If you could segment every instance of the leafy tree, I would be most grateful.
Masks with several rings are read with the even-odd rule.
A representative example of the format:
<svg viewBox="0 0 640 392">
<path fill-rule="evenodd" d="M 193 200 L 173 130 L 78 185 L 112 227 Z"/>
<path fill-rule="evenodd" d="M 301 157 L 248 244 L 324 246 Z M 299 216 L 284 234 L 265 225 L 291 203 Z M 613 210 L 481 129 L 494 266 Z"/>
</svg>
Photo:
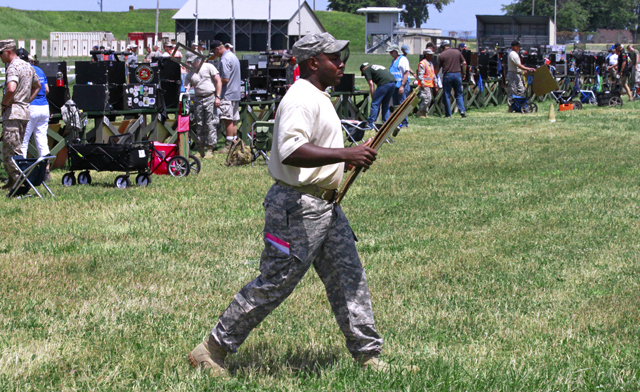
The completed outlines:
<svg viewBox="0 0 640 392">
<path fill-rule="evenodd" d="M 557 25 L 558 31 L 568 30 L 573 31 L 595 31 L 600 28 L 611 29 L 637 29 L 640 11 L 640 0 L 557 0 Z M 532 7 L 532 0 L 516 0 L 510 4 L 503 6 L 502 10 L 508 15 L 531 15 Z M 535 15 L 554 17 L 554 0 L 535 0 Z"/>
<path fill-rule="evenodd" d="M 398 4 L 404 5 L 404 7 L 407 12 L 401 14 L 401 20 L 409 27 L 419 27 L 428 20 L 429 16 L 428 5 L 434 5 L 438 12 L 442 12 L 444 6 L 450 4 L 454 0 L 400 0 Z"/>
<path fill-rule="evenodd" d="M 361 8 L 372 7 L 396 7 L 398 4 L 398 0 L 329 0 L 328 9 L 336 11 L 346 12 L 351 13 L 357 13 L 357 9 Z"/>
<path fill-rule="evenodd" d="M 428 20 L 429 16 L 428 6 L 433 4 L 438 12 L 442 11 L 444 7 L 455 0 L 329 0 L 328 9 L 345 12 L 353 13 L 357 13 L 357 9 L 368 7 L 397 7 L 404 8 L 407 12 L 401 13 L 401 20 L 409 27 L 419 27 Z"/>
</svg>

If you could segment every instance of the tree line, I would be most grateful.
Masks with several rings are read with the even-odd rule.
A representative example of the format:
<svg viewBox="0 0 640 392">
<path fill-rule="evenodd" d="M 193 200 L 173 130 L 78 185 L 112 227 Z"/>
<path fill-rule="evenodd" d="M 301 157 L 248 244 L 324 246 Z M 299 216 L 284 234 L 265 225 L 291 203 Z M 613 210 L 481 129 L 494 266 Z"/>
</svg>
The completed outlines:
<svg viewBox="0 0 640 392">
<path fill-rule="evenodd" d="M 640 0 L 557 0 L 557 13 L 556 18 L 558 31 L 595 31 L 599 29 L 624 29 L 636 32 L 638 28 L 640 12 Z M 507 15 L 532 15 L 532 6 L 535 15 L 554 17 L 554 0 L 517 0 L 501 8 Z"/>
<path fill-rule="evenodd" d="M 405 8 L 406 12 L 401 13 L 401 20 L 408 27 L 419 27 L 428 20 L 429 16 L 428 6 L 433 5 L 439 13 L 446 6 L 455 0 L 330 0 L 327 7 L 331 10 L 352 13 L 356 13 L 357 9 L 369 7 L 392 7 Z"/>
</svg>

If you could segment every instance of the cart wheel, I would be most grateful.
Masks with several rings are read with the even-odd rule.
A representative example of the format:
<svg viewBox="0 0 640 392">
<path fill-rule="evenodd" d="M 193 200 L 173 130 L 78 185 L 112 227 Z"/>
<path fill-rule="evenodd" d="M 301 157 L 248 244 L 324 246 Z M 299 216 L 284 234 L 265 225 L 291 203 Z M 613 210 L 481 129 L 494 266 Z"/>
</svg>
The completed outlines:
<svg viewBox="0 0 640 392">
<path fill-rule="evenodd" d="M 121 176 L 117 176 L 114 182 L 114 185 L 119 189 L 124 189 L 131 185 L 130 181 L 127 175 L 119 175 Z"/>
<path fill-rule="evenodd" d="M 537 113 L 538 111 L 538 105 L 535 103 L 531 103 L 532 112 Z"/>
<path fill-rule="evenodd" d="M 583 107 L 581 102 L 577 101 L 570 101 L 569 103 L 573 105 L 575 111 L 576 110 L 582 110 Z"/>
<path fill-rule="evenodd" d="M 201 161 L 194 155 L 189 155 L 189 159 L 190 173 L 193 174 L 197 174 L 200 172 L 201 168 Z"/>
<path fill-rule="evenodd" d="M 66 187 L 72 186 L 76 184 L 76 179 L 74 173 L 66 173 L 62 178 L 62 185 Z"/>
<path fill-rule="evenodd" d="M 623 103 L 621 97 L 613 96 L 615 97 L 611 97 L 609 101 L 609 106 L 611 107 L 615 107 L 617 106 L 622 107 Z"/>
<path fill-rule="evenodd" d="M 591 97 L 589 100 L 589 104 L 593 105 L 597 105 L 597 99 L 595 97 Z"/>
<path fill-rule="evenodd" d="M 169 174 L 175 177 L 184 177 L 189 175 L 190 171 L 190 167 L 189 163 L 187 159 L 181 156 L 175 156 L 168 161 L 167 167 Z"/>
<path fill-rule="evenodd" d="M 142 174 L 138 174 L 136 177 L 136 184 L 141 187 L 144 187 L 150 184 L 151 182 L 151 178 L 149 174 L 143 173 Z"/>
<path fill-rule="evenodd" d="M 89 172 L 87 171 L 83 172 L 81 172 L 78 176 L 78 184 L 85 185 L 93 183 Z"/>
</svg>

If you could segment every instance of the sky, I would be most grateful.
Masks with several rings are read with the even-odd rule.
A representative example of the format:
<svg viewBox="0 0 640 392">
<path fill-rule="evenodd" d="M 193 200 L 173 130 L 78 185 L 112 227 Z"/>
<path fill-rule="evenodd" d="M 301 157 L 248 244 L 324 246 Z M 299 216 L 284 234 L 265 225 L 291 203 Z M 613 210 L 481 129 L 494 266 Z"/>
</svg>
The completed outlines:
<svg viewBox="0 0 640 392">
<path fill-rule="evenodd" d="M 511 0 L 455 0 L 452 4 L 445 7 L 442 13 L 438 13 L 435 7 L 429 6 L 430 18 L 423 27 L 436 28 L 442 29 L 445 34 L 449 31 L 476 31 L 476 14 L 492 15 L 502 14 L 501 9 L 502 5 L 511 3 Z M 13 0 L 0 0 L 0 7 L 10 7 L 27 10 L 71 10 L 100 11 L 100 6 L 98 0 L 65 0 L 61 2 L 38 0 L 21 0 L 18 4 Z M 185 0 L 103 0 L 103 11 L 127 11 L 132 4 L 136 9 L 143 8 L 156 8 L 157 1 L 160 3 L 160 8 L 179 8 L 187 2 Z M 329 0 L 315 0 L 315 6 L 317 10 L 326 10 Z M 314 0 L 307 0 L 308 4 L 313 8 Z M 272 4 L 277 4 L 277 0 L 272 0 Z"/>
</svg>

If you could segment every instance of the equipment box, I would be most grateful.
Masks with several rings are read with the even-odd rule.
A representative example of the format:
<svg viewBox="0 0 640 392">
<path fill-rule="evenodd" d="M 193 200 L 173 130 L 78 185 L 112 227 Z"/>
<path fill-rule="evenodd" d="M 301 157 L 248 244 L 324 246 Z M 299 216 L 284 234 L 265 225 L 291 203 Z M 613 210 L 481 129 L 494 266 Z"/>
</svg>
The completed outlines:
<svg viewBox="0 0 640 392">
<path fill-rule="evenodd" d="M 157 108 L 157 104 L 158 86 L 154 84 L 129 84 L 125 86 L 125 107 L 130 110 L 141 109 L 153 109 Z"/>
</svg>

